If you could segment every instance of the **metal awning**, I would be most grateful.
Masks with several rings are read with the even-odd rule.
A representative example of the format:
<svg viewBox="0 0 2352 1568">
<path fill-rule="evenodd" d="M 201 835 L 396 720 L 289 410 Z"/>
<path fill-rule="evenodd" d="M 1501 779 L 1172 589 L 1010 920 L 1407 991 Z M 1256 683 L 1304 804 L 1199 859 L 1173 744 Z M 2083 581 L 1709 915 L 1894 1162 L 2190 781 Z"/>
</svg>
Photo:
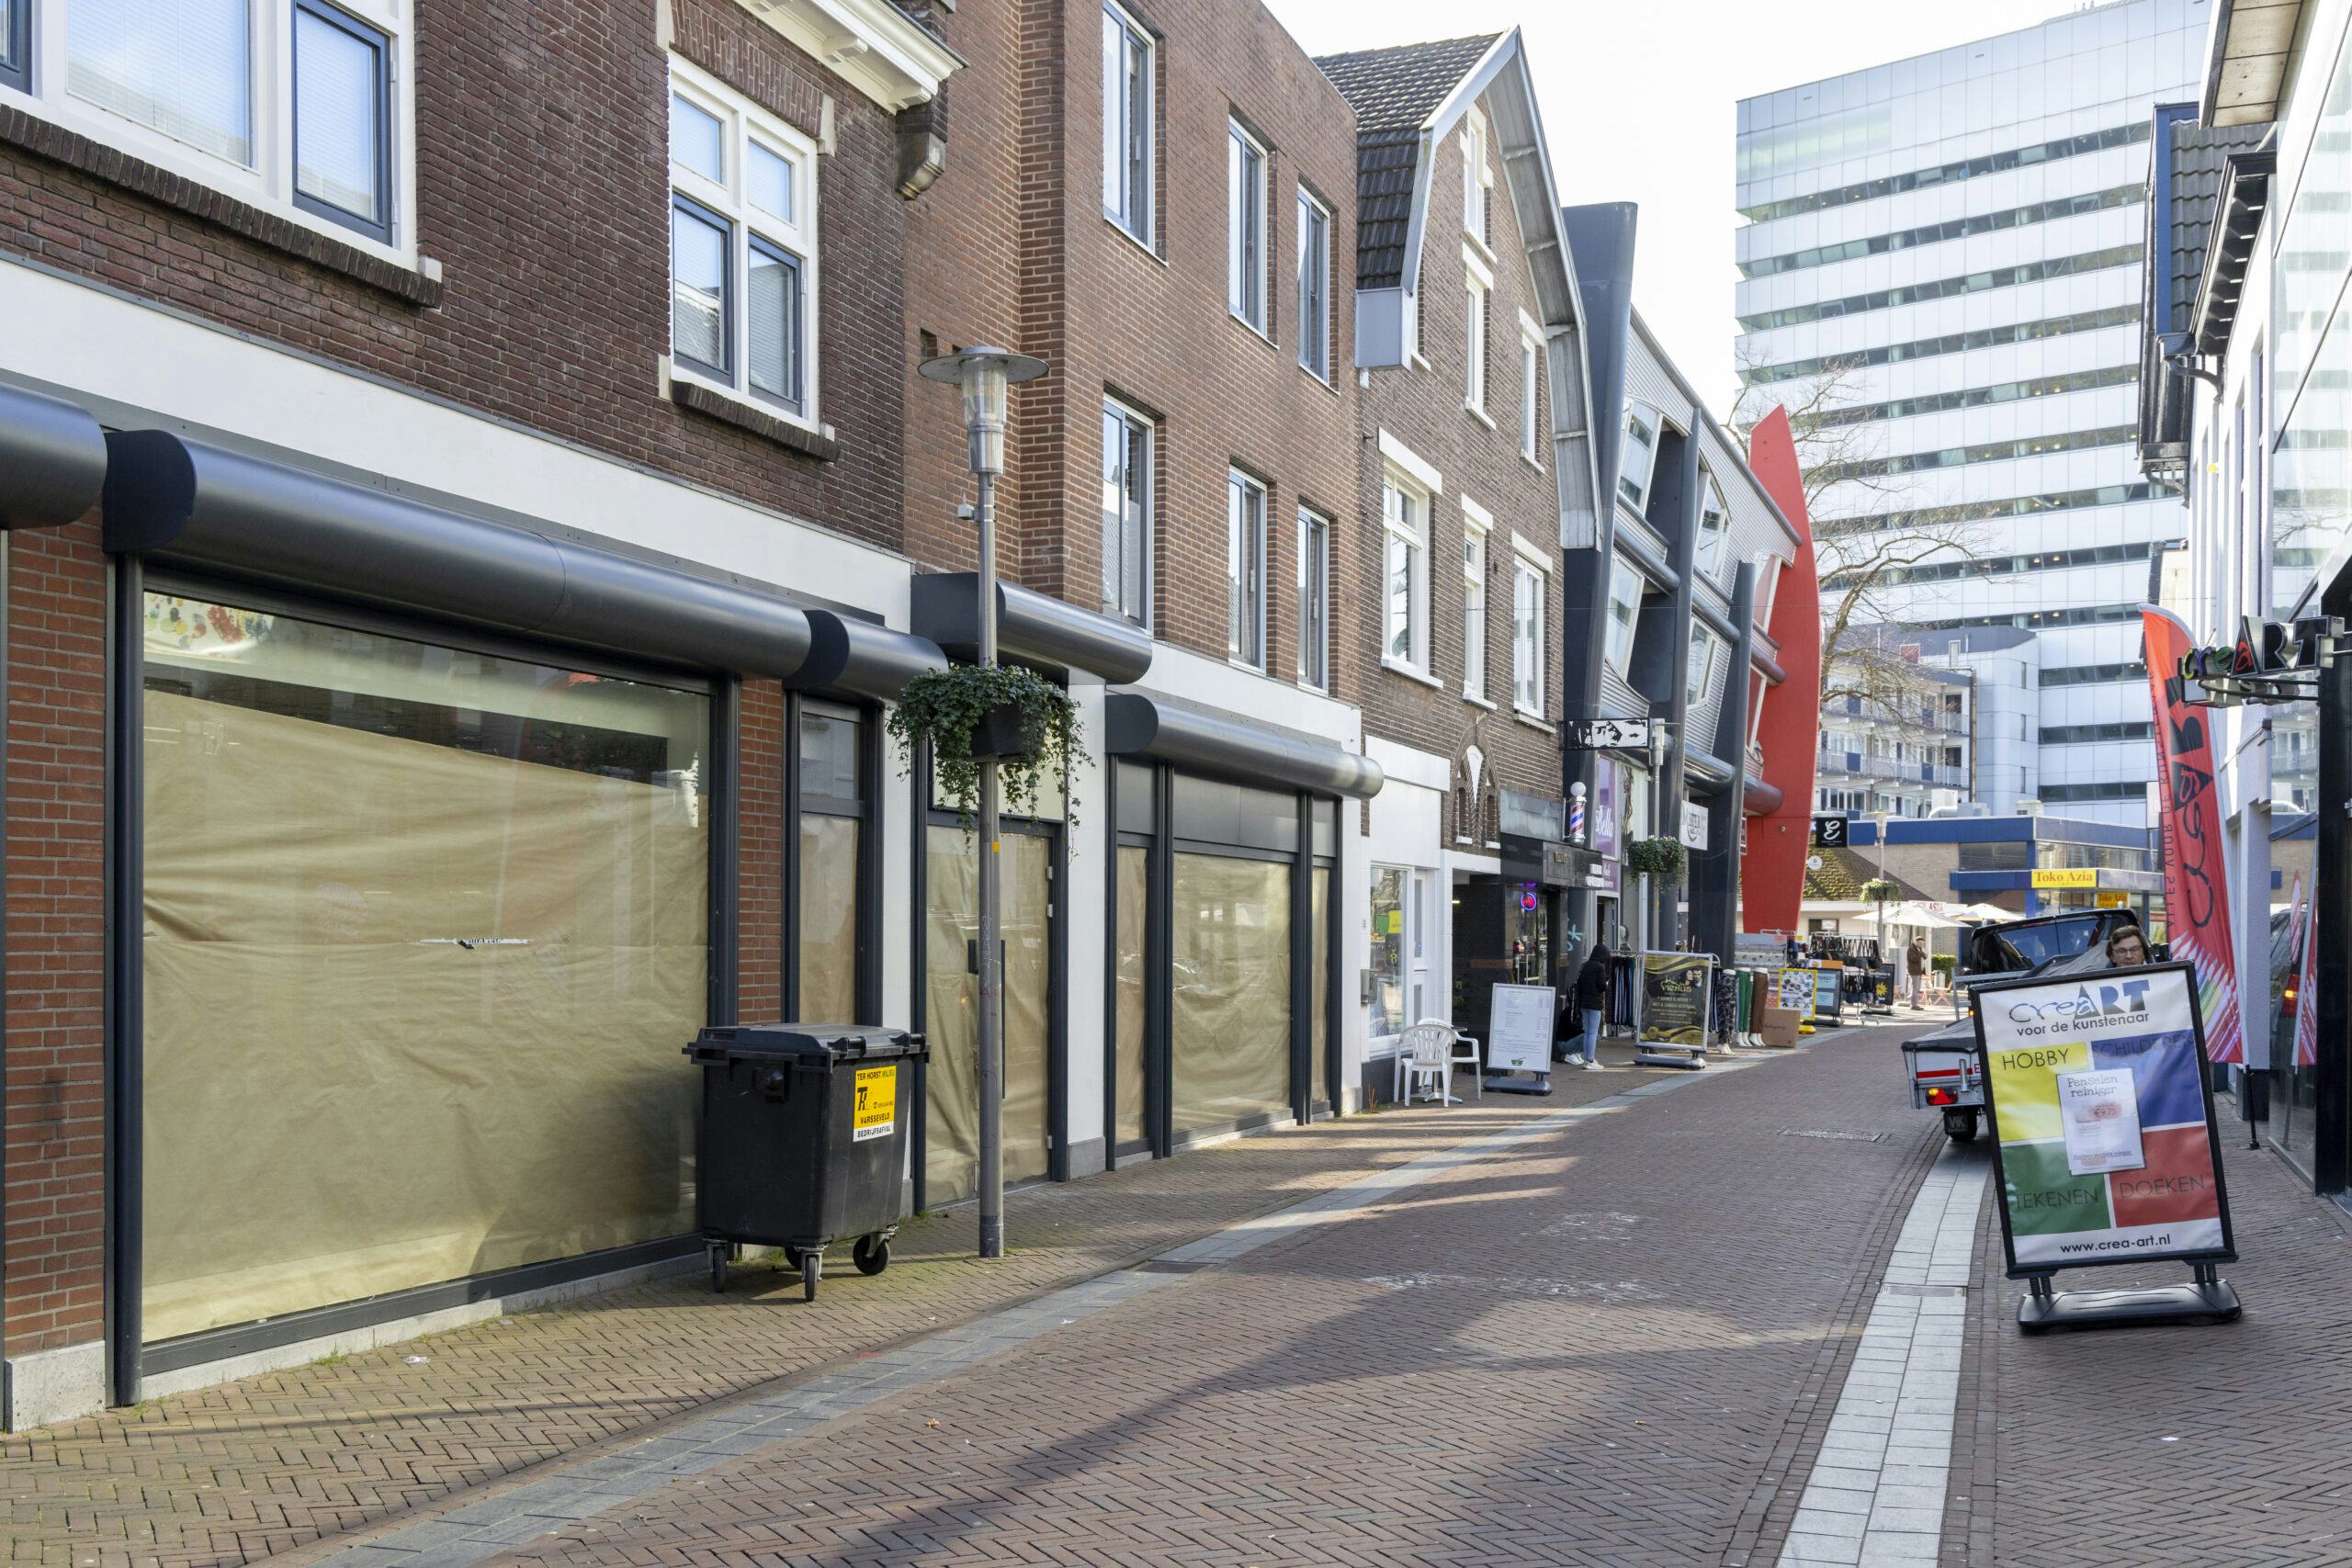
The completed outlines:
<svg viewBox="0 0 2352 1568">
<path fill-rule="evenodd" d="M 1002 659 L 1045 669 L 1062 677 L 1080 671 L 1114 684 L 1139 680 L 1150 668 L 1153 649 L 1149 634 L 1128 621 L 1100 614 L 1000 580 L 997 584 L 998 645 Z M 949 657 L 968 662 L 978 659 L 978 596 L 977 573 L 922 574 L 913 579 L 911 623 L 914 632 L 934 643 Z"/>
<path fill-rule="evenodd" d="M 80 518 L 98 503 L 107 468 L 107 438 L 96 418 L 77 405 L 40 393 L 0 385 L 0 530 L 59 526 Z"/>
<path fill-rule="evenodd" d="M 1385 780 L 1382 768 L 1369 758 L 1304 732 L 1272 727 L 1156 694 L 1117 690 L 1107 694 L 1105 711 L 1106 749 L 1111 755 L 1164 761 L 1173 766 L 1255 784 L 1285 787 L 1321 795 L 1361 799 L 1378 794 Z"/>
</svg>

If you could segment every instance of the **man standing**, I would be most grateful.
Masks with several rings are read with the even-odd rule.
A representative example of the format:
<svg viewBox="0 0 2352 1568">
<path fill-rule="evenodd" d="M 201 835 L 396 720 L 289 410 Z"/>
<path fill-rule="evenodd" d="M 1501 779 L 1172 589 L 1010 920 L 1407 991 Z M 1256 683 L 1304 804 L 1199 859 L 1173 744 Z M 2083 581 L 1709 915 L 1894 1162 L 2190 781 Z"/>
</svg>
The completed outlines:
<svg viewBox="0 0 2352 1568">
<path fill-rule="evenodd" d="M 1922 1010 L 1921 996 L 1927 964 L 1923 938 L 1915 938 L 1905 952 L 1905 989 L 1911 1010 Z"/>
</svg>

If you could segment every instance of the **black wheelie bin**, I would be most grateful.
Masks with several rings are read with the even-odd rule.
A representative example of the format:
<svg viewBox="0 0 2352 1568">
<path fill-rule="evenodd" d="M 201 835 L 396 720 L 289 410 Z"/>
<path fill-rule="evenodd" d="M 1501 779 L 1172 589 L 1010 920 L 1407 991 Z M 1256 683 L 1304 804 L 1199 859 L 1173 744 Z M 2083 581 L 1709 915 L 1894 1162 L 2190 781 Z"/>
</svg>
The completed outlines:
<svg viewBox="0 0 2352 1568">
<path fill-rule="evenodd" d="M 684 1054 L 704 1070 L 698 1139 L 698 1226 L 706 1243 L 714 1291 L 722 1290 L 735 1245 L 779 1246 L 803 1274 L 805 1300 L 815 1299 L 827 1246 L 855 1237 L 854 1259 L 862 1273 L 879 1274 L 889 1261 L 889 1244 L 900 1222 L 916 1068 L 928 1056 L 923 1036 L 903 1031 L 859 1026 L 780 1022 L 707 1027 Z"/>
</svg>

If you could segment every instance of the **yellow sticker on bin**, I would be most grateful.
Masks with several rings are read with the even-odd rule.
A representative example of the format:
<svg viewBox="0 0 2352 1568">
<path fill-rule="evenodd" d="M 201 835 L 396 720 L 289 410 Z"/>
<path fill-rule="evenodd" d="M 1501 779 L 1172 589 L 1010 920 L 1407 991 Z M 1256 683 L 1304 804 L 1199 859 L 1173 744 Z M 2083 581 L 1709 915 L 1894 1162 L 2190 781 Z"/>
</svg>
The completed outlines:
<svg viewBox="0 0 2352 1568">
<path fill-rule="evenodd" d="M 892 1064 L 857 1068 L 854 1077 L 854 1103 L 853 1120 L 853 1141 L 858 1142 L 888 1136 L 894 1131 L 898 1064 Z"/>
</svg>

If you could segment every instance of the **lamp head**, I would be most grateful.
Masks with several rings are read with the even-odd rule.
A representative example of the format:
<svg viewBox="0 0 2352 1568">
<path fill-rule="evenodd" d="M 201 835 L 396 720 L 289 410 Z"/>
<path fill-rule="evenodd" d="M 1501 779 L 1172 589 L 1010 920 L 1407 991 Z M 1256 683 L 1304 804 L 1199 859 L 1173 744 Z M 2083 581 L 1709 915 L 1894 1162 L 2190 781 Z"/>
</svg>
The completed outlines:
<svg viewBox="0 0 2352 1568">
<path fill-rule="evenodd" d="M 970 468 L 975 474 L 998 475 L 1004 471 L 1004 440 L 1008 413 L 1008 387 L 1043 376 L 1047 367 L 1043 361 L 994 347 L 980 346 L 922 361 L 919 369 L 924 378 L 956 385 L 961 389 L 964 423 L 967 433 Z"/>
</svg>

